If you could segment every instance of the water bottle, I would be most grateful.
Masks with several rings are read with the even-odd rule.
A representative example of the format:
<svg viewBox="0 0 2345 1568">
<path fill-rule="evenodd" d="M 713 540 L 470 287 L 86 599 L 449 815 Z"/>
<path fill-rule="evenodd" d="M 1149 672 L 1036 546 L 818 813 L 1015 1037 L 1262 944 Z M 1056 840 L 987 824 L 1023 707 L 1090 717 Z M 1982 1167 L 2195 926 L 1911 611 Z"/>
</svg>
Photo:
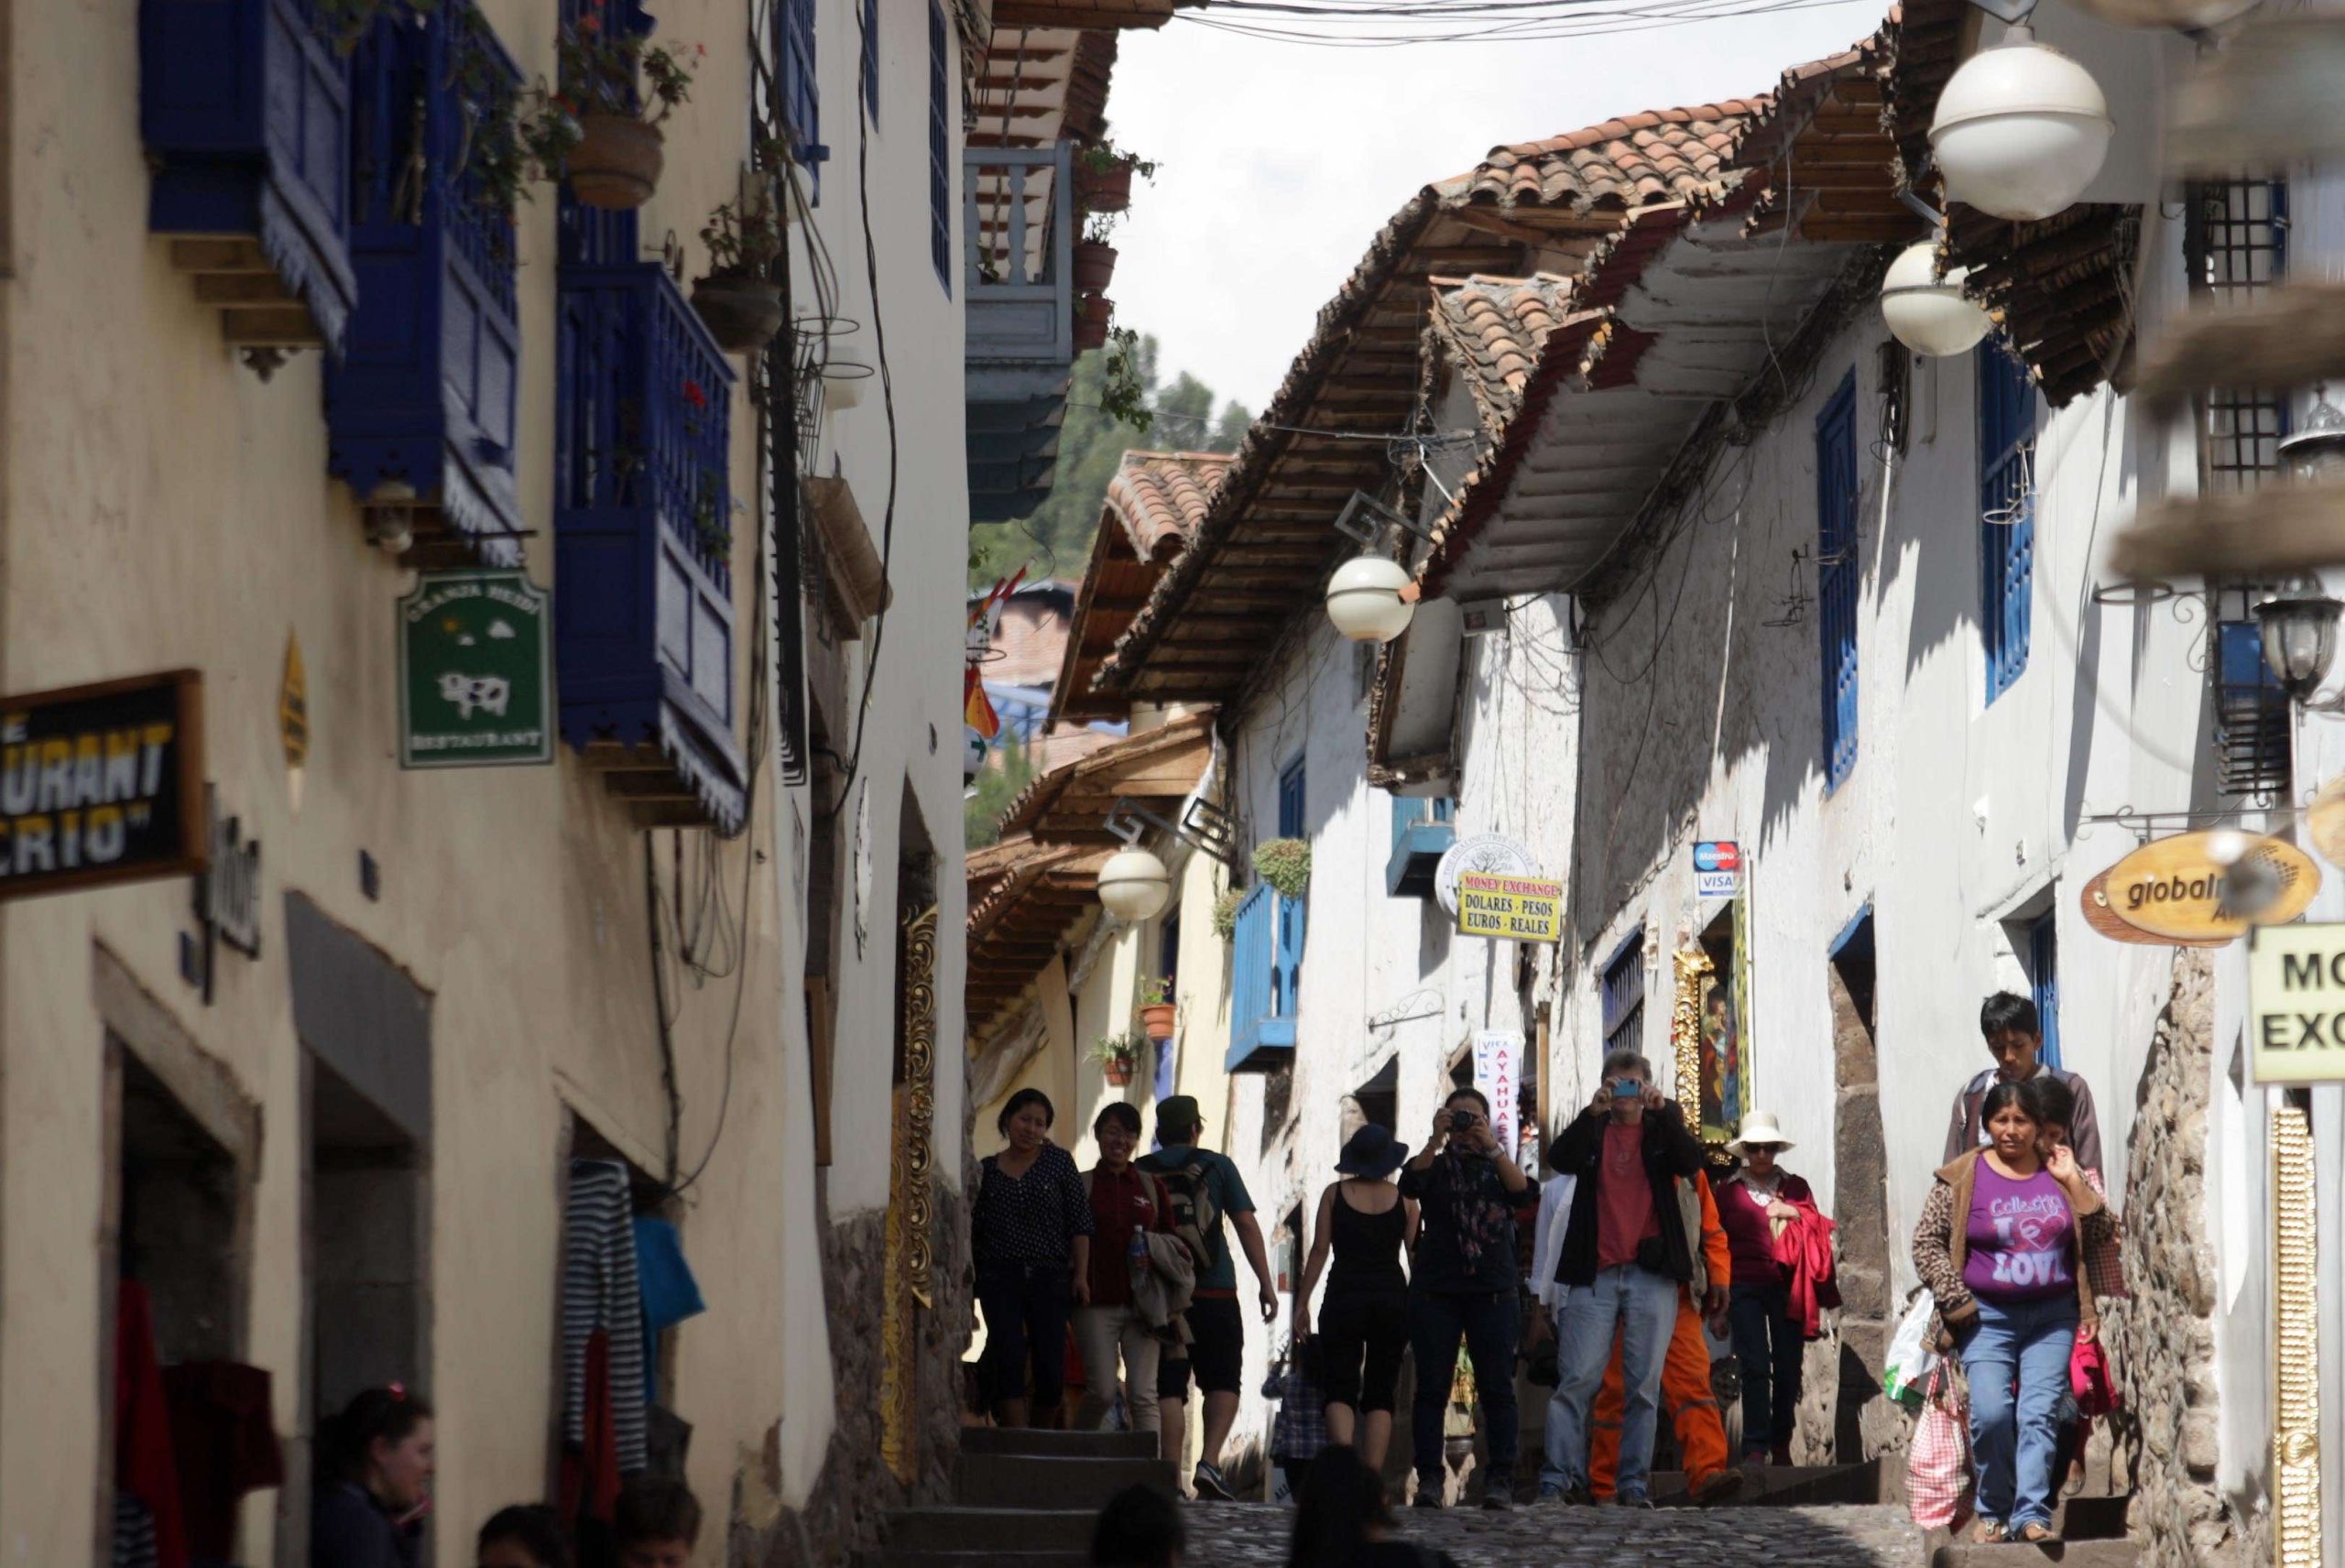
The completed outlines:
<svg viewBox="0 0 2345 1568">
<path fill-rule="evenodd" d="M 1142 1262 L 1147 1258 L 1148 1249 L 1144 1235 L 1140 1229 L 1134 1228 L 1128 1250 L 1128 1258 L 1134 1262 Z"/>
</svg>

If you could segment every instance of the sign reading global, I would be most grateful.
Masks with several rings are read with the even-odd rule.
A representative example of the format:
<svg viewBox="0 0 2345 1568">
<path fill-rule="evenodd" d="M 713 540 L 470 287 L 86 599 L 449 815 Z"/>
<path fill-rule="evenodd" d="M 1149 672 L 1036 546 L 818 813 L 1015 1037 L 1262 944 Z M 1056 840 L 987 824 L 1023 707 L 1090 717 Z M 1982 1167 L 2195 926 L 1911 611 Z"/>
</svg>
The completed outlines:
<svg viewBox="0 0 2345 1568">
<path fill-rule="evenodd" d="M 1465 873 L 1526 878 L 1537 877 L 1537 864 L 1528 849 L 1517 841 L 1500 834 L 1479 834 L 1457 841 L 1440 859 L 1434 876 L 1435 895 L 1443 909 L 1454 919 L 1457 911 L 1458 877 Z"/>
</svg>

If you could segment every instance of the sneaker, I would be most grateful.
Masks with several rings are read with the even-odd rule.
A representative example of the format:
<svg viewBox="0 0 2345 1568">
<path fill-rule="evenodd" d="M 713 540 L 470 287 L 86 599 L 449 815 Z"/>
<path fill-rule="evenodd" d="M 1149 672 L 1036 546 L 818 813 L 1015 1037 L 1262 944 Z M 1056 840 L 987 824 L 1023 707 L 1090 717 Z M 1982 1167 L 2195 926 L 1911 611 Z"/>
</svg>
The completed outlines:
<svg viewBox="0 0 2345 1568">
<path fill-rule="evenodd" d="M 1623 1508 L 1652 1511 L 1655 1506 L 1644 1494 L 1618 1494 L 1613 1500 L 1613 1506 Z"/>
<path fill-rule="evenodd" d="M 1486 1510 L 1502 1511 L 1514 1509 L 1515 1504 L 1511 1476 L 1493 1474 L 1486 1484 L 1480 1505 Z"/>
<path fill-rule="evenodd" d="M 1561 1501 L 1566 1507 L 1595 1507 L 1597 1500 L 1587 1484 L 1583 1482 L 1567 1485 L 1561 1492 Z"/>
<path fill-rule="evenodd" d="M 1741 1473 L 1733 1469 L 1721 1469 L 1710 1473 L 1691 1489 L 1691 1499 L 1695 1506 L 1705 1508 L 1719 1506 L 1734 1499 L 1744 1490 L 1745 1479 Z"/>
<path fill-rule="evenodd" d="M 1200 1461 L 1193 1474 L 1193 1484 L 1198 1498 L 1236 1502 L 1238 1498 L 1218 1466 Z"/>
<path fill-rule="evenodd" d="M 1439 1510 L 1445 1507 L 1443 1497 L 1443 1482 L 1438 1478 L 1429 1480 L 1420 1477 L 1412 1506 L 1417 1508 Z"/>
<path fill-rule="evenodd" d="M 1564 1500 L 1565 1494 L 1561 1486 L 1552 1484 L 1543 1484 L 1538 1490 L 1536 1501 L 1541 1504 L 1556 1503 Z"/>
</svg>

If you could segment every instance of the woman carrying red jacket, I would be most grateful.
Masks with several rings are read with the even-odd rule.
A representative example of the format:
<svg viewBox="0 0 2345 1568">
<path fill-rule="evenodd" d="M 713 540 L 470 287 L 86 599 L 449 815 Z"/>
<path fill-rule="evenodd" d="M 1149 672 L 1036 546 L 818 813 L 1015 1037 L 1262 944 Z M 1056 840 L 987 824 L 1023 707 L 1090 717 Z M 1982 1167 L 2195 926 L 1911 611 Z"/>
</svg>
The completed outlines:
<svg viewBox="0 0 2345 1568">
<path fill-rule="evenodd" d="M 1805 1334 L 1792 1315 L 1789 1272 L 1779 1259 L 1777 1236 L 1816 1208 L 1812 1191 L 1805 1179 L 1780 1169 L 1776 1158 L 1793 1148 L 1772 1116 L 1756 1112 L 1743 1119 L 1740 1135 L 1727 1148 L 1744 1163 L 1715 1191 L 1732 1259 L 1729 1312 L 1732 1342 L 1742 1376 L 1742 1464 L 1788 1465 L 1801 1388 Z"/>
</svg>

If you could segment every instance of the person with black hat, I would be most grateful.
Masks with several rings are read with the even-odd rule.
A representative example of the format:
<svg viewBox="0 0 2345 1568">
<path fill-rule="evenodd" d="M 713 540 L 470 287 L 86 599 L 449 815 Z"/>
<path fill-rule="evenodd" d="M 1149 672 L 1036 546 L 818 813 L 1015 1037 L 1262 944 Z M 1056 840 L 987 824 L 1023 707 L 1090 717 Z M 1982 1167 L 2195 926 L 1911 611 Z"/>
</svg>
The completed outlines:
<svg viewBox="0 0 2345 1568">
<path fill-rule="evenodd" d="M 1187 1359 L 1161 1361 L 1158 1380 L 1162 1456 L 1180 1464 L 1185 1437 L 1186 1402 L 1192 1373 L 1205 1398 L 1200 1458 L 1192 1477 L 1199 1497 L 1234 1502 L 1236 1495 L 1220 1469 L 1221 1454 L 1238 1410 L 1243 1367 L 1244 1323 L 1238 1301 L 1235 1265 L 1222 1226 L 1226 1215 L 1260 1284 L 1259 1303 L 1264 1323 L 1276 1320 L 1278 1301 L 1274 1279 L 1254 1204 L 1234 1161 L 1199 1145 L 1205 1123 L 1195 1097 L 1175 1094 L 1158 1103 L 1159 1149 L 1136 1162 L 1140 1170 L 1161 1179 L 1167 1197 L 1171 1226 L 1196 1261 L 1196 1285 L 1186 1316 L 1190 1335 Z"/>
<path fill-rule="evenodd" d="M 1313 1321 L 1311 1303 L 1323 1271 L 1333 1258 L 1325 1301 L 1318 1314 L 1318 1345 L 1329 1442 L 1353 1447 L 1371 1469 L 1380 1471 L 1390 1440 L 1399 1376 L 1409 1336 L 1408 1288 L 1401 1257 L 1416 1240 L 1418 1208 L 1391 1180 L 1410 1153 L 1388 1128 L 1369 1123 L 1349 1138 L 1335 1168 L 1344 1178 L 1323 1190 L 1312 1230 L 1312 1246 L 1296 1302 L 1298 1334 L 1309 1336 Z"/>
</svg>

